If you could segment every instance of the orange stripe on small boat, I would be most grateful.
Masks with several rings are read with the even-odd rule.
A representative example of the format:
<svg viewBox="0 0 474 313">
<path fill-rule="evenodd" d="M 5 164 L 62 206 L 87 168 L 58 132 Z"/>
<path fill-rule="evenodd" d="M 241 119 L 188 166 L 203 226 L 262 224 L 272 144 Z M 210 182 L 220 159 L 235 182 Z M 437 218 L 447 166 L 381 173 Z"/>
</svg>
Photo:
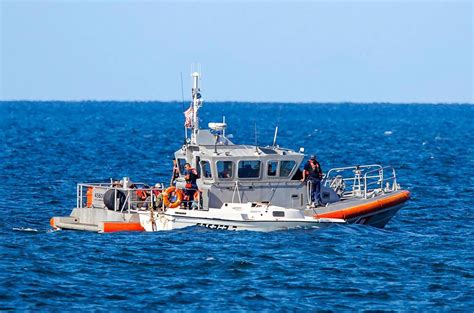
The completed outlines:
<svg viewBox="0 0 474 313">
<path fill-rule="evenodd" d="M 54 218 L 53 216 L 50 220 L 50 225 L 53 229 L 57 229 L 57 227 L 56 227 Z"/>
<path fill-rule="evenodd" d="M 102 229 L 103 227 L 102 231 L 105 233 L 115 232 L 128 231 L 142 231 L 146 230 L 141 226 L 141 224 L 137 222 L 103 222 Z"/>
<path fill-rule="evenodd" d="M 363 204 L 336 211 L 328 212 L 314 215 L 314 218 L 334 218 L 345 219 L 345 220 L 364 215 L 376 212 L 376 211 L 388 208 L 406 202 L 410 197 L 410 192 L 405 190 L 400 193 L 389 197 Z"/>
</svg>

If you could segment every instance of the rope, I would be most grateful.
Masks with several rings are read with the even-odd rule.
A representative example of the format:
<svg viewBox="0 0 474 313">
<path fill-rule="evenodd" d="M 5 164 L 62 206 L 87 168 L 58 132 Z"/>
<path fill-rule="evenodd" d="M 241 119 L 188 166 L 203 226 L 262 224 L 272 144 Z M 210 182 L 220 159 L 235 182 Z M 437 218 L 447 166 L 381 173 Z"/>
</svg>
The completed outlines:
<svg viewBox="0 0 474 313">
<path fill-rule="evenodd" d="M 154 207 L 151 203 L 150 201 L 149 205 L 150 213 L 150 221 L 152 225 L 152 231 L 156 231 L 156 225 L 154 215 Z"/>
</svg>

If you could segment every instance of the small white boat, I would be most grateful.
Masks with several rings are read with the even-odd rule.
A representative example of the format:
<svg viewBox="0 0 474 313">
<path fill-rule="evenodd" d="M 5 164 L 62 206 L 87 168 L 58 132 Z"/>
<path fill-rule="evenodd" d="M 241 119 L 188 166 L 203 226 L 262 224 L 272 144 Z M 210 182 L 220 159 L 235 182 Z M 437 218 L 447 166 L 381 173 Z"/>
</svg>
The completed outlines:
<svg viewBox="0 0 474 313">
<path fill-rule="evenodd" d="M 200 75 L 193 72 L 192 104 L 185 114 L 185 144 L 174 153 L 178 173 L 173 186 L 166 188 L 164 184 L 155 184 L 153 188 L 143 183 L 135 183 L 126 177 L 119 181 L 112 180 L 107 183 L 77 184 L 77 204 L 69 217 L 53 217 L 50 222 L 53 228 L 83 230 L 103 232 L 126 231 L 162 231 L 194 226 L 206 227 L 212 229 L 270 231 L 297 228 L 321 228 L 336 224 L 355 223 L 384 227 L 409 198 L 410 193 L 398 185 L 395 169 L 376 164 L 351 166 L 331 169 L 325 174 L 321 184 L 321 203 L 317 206 L 311 199 L 312 182 L 301 182 L 304 149 L 296 151 L 279 147 L 276 143 L 276 131 L 273 146 L 242 145 L 234 144 L 225 134 L 227 125 L 224 121 L 220 123 L 209 123 L 209 129 L 200 129 L 198 111 L 203 105 L 199 86 Z M 198 173 L 197 188 L 191 190 L 186 184 L 183 167 L 188 162 Z M 185 197 L 183 190 L 190 196 Z"/>
<path fill-rule="evenodd" d="M 226 203 L 219 209 L 199 210 L 174 209 L 164 212 L 139 212 L 140 222 L 145 231 L 157 231 L 177 229 L 192 226 L 196 226 L 205 227 L 210 229 L 231 230 L 266 231 L 286 230 L 294 228 L 320 228 L 329 226 L 333 224 L 343 224 L 347 222 L 343 219 L 327 218 L 315 218 L 311 216 L 305 216 L 304 211 L 296 209 L 288 209 L 271 205 L 267 203 L 247 203 Z"/>
</svg>

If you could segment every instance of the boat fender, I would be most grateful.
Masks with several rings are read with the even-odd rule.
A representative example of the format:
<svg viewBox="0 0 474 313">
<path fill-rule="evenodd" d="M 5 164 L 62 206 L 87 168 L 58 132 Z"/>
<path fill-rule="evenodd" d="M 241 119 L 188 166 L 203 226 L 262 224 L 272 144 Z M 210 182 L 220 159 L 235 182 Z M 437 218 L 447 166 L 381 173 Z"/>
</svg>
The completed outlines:
<svg viewBox="0 0 474 313">
<path fill-rule="evenodd" d="M 91 187 L 88 187 L 87 190 L 87 194 L 86 192 L 87 198 L 87 206 L 88 208 L 92 207 L 93 199 L 93 189 L 95 188 Z"/>
<path fill-rule="evenodd" d="M 179 207 L 183 199 L 183 194 L 182 190 L 179 189 L 174 186 L 170 186 L 172 187 L 167 188 L 164 193 L 162 193 L 163 197 L 163 201 L 166 207 L 169 208 L 175 208 Z M 174 202 L 170 200 L 174 198 Z"/>
<path fill-rule="evenodd" d="M 123 207 L 128 208 L 128 201 L 126 201 L 126 196 L 124 192 L 120 190 L 110 189 L 104 193 L 103 200 L 106 207 L 110 210 L 115 210 L 115 204 L 117 199 L 117 205 L 118 203 L 117 211 L 120 211 Z"/>
</svg>

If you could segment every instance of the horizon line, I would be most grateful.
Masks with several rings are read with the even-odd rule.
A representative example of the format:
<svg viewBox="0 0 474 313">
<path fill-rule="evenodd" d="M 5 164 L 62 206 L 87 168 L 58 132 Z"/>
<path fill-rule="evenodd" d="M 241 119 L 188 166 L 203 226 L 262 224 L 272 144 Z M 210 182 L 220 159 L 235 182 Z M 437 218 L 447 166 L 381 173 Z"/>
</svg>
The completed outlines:
<svg viewBox="0 0 474 313">
<path fill-rule="evenodd" d="M 281 101 L 253 101 L 231 100 L 205 100 L 204 103 L 209 104 L 227 103 L 242 104 L 294 104 L 298 105 L 313 104 L 328 104 L 332 105 L 343 104 L 366 105 L 384 104 L 393 105 L 474 105 L 474 102 L 403 102 L 381 101 L 364 102 L 354 101 L 297 101 L 293 102 Z M 101 100 L 86 99 L 78 100 L 64 100 L 54 99 L 42 100 L 20 99 L 12 99 L 10 100 L 0 100 L 0 103 L 13 102 L 13 103 L 28 102 L 51 103 L 62 103 L 66 102 L 77 103 L 104 103 L 108 102 L 121 103 L 160 103 L 164 104 L 177 103 L 188 103 L 192 100 L 181 101 L 183 100 L 111 100 L 113 99 Z"/>
</svg>

